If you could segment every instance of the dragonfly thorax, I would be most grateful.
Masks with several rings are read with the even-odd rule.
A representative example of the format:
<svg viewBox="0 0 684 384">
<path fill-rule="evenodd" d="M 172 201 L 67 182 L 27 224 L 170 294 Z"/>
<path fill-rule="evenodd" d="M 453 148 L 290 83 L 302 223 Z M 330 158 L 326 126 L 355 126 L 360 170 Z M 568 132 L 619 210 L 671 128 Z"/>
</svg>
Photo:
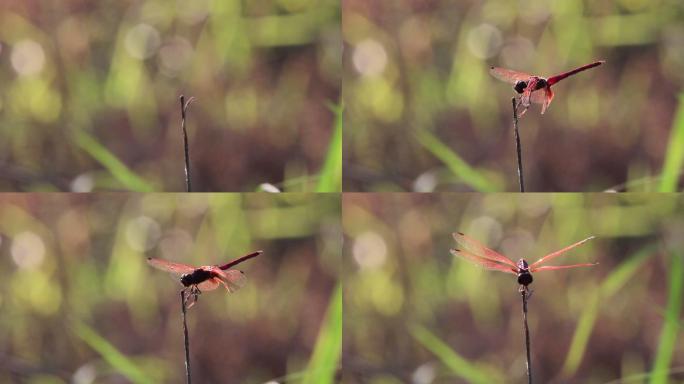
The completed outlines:
<svg viewBox="0 0 684 384">
<path fill-rule="evenodd" d="M 535 85 L 535 90 L 539 90 L 547 87 L 547 80 L 543 78 L 537 78 L 536 87 Z"/>
<path fill-rule="evenodd" d="M 187 287 L 193 285 L 199 284 L 213 277 L 212 273 L 203 269 L 199 268 L 200 269 L 196 269 L 191 273 L 181 275 L 181 283 Z"/>
<path fill-rule="evenodd" d="M 515 82 L 514 89 L 518 94 L 522 94 L 527 88 L 530 83 L 534 84 L 534 88 L 532 91 L 540 90 L 547 87 L 548 83 L 546 79 L 535 76 L 532 76 L 529 81 L 522 81 L 522 80 Z"/>
</svg>

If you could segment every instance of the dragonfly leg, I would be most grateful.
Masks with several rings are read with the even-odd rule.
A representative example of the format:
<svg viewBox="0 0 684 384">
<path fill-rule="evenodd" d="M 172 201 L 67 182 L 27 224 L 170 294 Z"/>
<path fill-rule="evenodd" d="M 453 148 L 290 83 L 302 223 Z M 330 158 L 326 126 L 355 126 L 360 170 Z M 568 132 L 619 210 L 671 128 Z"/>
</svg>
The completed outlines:
<svg viewBox="0 0 684 384">
<path fill-rule="evenodd" d="M 520 293 L 525 295 L 527 299 L 530 299 L 534 291 L 527 286 L 525 285 L 520 285 L 519 287 L 519 291 Z"/>
<path fill-rule="evenodd" d="M 192 287 L 186 288 L 187 295 L 185 301 L 186 308 L 191 308 L 198 300 L 199 295 L 202 293 L 199 288 L 195 285 L 190 286 Z"/>
<path fill-rule="evenodd" d="M 530 106 L 529 102 L 524 104 L 523 95 L 521 95 L 516 98 L 516 113 L 518 117 L 519 117 L 523 116 L 529 107 Z"/>
</svg>

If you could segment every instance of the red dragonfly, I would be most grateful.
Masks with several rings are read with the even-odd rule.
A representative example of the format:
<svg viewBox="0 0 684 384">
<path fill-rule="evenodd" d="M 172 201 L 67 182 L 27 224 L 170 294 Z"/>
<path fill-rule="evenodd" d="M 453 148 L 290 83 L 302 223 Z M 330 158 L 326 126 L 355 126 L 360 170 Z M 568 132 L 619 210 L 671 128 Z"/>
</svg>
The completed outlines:
<svg viewBox="0 0 684 384">
<path fill-rule="evenodd" d="M 594 238 L 594 236 L 585 239 L 559 250 L 549 254 L 530 264 L 524 259 L 521 259 L 516 263 L 510 259 L 488 248 L 471 238 L 459 232 L 452 234 L 458 244 L 470 250 L 456 249 L 452 249 L 451 254 L 458 256 L 475 263 L 487 269 L 492 270 L 515 274 L 517 275 L 517 281 L 521 286 L 521 288 L 526 290 L 528 285 L 534 281 L 531 273 L 536 272 L 590 266 L 595 265 L 599 263 L 586 263 L 569 265 L 553 266 L 542 266 L 542 264 L 555 258 L 574 248 L 579 246 Z"/>
<path fill-rule="evenodd" d="M 530 105 L 531 102 L 543 105 L 541 113 L 544 114 L 546 110 L 549 106 L 554 96 L 551 86 L 568 77 L 591 68 L 597 67 L 606 61 L 598 61 L 593 63 L 582 66 L 572 70 L 549 78 L 545 78 L 502 68 L 494 67 L 490 67 L 490 72 L 495 78 L 514 85 L 514 90 L 521 95 L 518 106 L 523 108 L 519 113 L 521 117 Z"/>
<path fill-rule="evenodd" d="M 259 250 L 240 257 L 221 266 L 217 265 L 196 267 L 184 264 L 172 262 L 156 258 L 148 258 L 147 263 L 154 267 L 180 276 L 180 282 L 190 292 L 185 302 L 188 309 L 197 301 L 198 295 L 205 291 L 213 290 L 222 285 L 231 293 L 235 292 L 245 284 L 246 278 L 243 271 L 230 268 L 247 260 L 260 255 L 263 251 Z"/>
</svg>

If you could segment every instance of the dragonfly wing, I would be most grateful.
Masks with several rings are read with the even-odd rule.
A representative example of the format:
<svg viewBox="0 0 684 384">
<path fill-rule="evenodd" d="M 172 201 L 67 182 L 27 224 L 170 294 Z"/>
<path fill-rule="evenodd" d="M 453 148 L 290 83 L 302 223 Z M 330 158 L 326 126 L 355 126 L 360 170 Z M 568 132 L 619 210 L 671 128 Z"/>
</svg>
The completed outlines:
<svg viewBox="0 0 684 384">
<path fill-rule="evenodd" d="M 550 270 L 568 269 L 569 268 L 584 267 L 597 265 L 599 263 L 583 263 L 581 264 L 568 265 L 556 266 L 543 266 L 535 268 L 531 268 L 530 271 L 534 273 L 535 272 Z"/>
<path fill-rule="evenodd" d="M 200 291 L 209 291 L 218 288 L 220 279 L 216 278 L 210 278 L 199 284 L 197 286 Z"/>
<path fill-rule="evenodd" d="M 517 268 L 513 269 L 512 267 L 474 254 L 468 251 L 460 249 L 451 249 L 450 251 L 453 255 L 458 256 L 475 263 L 489 270 L 493 270 L 503 272 L 515 274 L 517 273 Z"/>
<path fill-rule="evenodd" d="M 225 270 L 226 271 L 220 270 L 216 271 L 218 276 L 219 280 L 230 293 L 232 293 L 238 290 L 246 284 L 246 279 L 245 274 L 241 271 L 233 269 Z"/>
<path fill-rule="evenodd" d="M 535 91 L 537 86 L 538 78 L 534 78 L 530 79 L 526 87 L 520 97 L 520 103 L 522 107 L 527 108 L 530 106 L 531 100 L 533 96 L 541 92 Z"/>
<path fill-rule="evenodd" d="M 547 87 L 542 90 L 538 90 L 531 93 L 530 100 L 532 103 L 541 104 L 542 106 L 542 110 L 541 114 L 544 114 L 546 110 L 549 106 L 554 96 L 553 92 L 550 87 Z"/>
<path fill-rule="evenodd" d="M 515 84 L 520 81 L 528 81 L 532 76 L 528 74 L 507 69 L 496 67 L 490 67 L 490 74 L 494 77 L 500 80 L 511 84 Z"/>
<path fill-rule="evenodd" d="M 530 270 L 534 269 L 539 270 L 539 266 L 544 263 L 555 258 L 576 247 L 577 247 L 594 238 L 594 235 L 564 248 L 555 252 L 549 254 L 541 258 L 537 261 L 530 265 Z"/>
<path fill-rule="evenodd" d="M 457 243 L 469 249 L 478 254 L 482 257 L 492 260 L 517 268 L 517 264 L 505 256 L 504 256 L 486 247 L 477 241 L 471 238 L 460 232 L 456 232 L 452 234 Z"/>
<path fill-rule="evenodd" d="M 197 268 L 184 264 L 171 262 L 166 260 L 155 258 L 148 258 L 147 261 L 148 264 L 155 268 L 169 272 L 179 275 L 192 272 Z"/>
</svg>

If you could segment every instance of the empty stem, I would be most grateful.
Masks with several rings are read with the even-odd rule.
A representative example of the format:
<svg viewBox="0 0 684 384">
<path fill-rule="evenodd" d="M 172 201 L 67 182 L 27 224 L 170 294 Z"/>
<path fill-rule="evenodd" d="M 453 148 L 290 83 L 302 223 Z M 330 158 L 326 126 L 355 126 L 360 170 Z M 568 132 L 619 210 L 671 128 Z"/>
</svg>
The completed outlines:
<svg viewBox="0 0 684 384">
<path fill-rule="evenodd" d="M 180 295 L 181 301 L 182 315 L 184 335 L 185 358 L 186 378 L 186 383 L 191 384 L 191 369 L 190 365 L 189 344 L 189 340 L 187 327 L 186 320 L 186 311 L 185 290 L 181 290 Z"/>
<path fill-rule="evenodd" d="M 518 125 L 517 104 L 515 96 L 512 100 L 513 113 L 514 131 L 516 143 L 517 156 L 518 174 L 520 192 L 525 192 L 524 185 L 524 181 L 522 159 L 522 152 L 519 132 Z"/>
<path fill-rule="evenodd" d="M 182 118 L 181 123 L 184 142 L 185 169 L 186 191 L 192 192 L 191 175 L 191 168 L 189 152 L 189 146 L 187 133 L 186 126 L 186 112 L 187 108 L 194 98 L 190 98 L 186 104 L 183 94 L 180 96 L 181 112 L 181 116 Z"/>
<path fill-rule="evenodd" d="M 527 287 L 521 286 L 520 290 L 522 298 L 523 324 L 524 322 L 524 332 L 526 351 L 526 368 L 528 380 L 528 384 L 532 384 L 532 372 L 530 352 L 530 341 L 528 324 L 527 317 L 527 307 L 528 291 Z"/>
</svg>

